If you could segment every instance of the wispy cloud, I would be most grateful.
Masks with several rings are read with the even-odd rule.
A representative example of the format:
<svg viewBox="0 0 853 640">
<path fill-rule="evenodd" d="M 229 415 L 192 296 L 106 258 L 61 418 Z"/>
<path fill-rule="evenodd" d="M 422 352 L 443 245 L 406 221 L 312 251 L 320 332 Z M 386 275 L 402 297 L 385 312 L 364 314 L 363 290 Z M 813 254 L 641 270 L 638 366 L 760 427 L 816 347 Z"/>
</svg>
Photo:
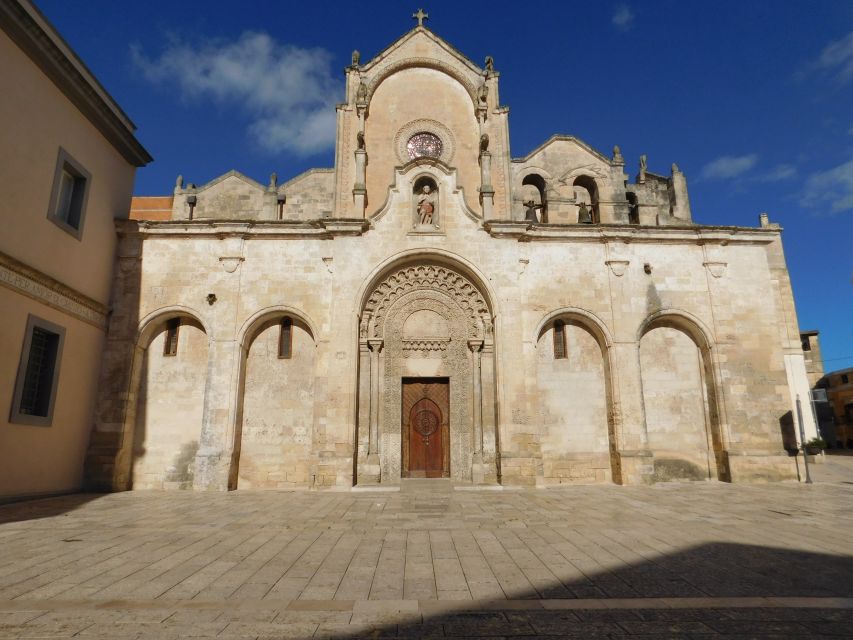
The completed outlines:
<svg viewBox="0 0 853 640">
<path fill-rule="evenodd" d="M 274 153 L 287 151 L 300 155 L 307 155 L 333 148 L 335 137 L 335 102 L 342 89 L 331 73 L 332 54 L 324 49 L 306 49 L 281 43 L 265 33 L 247 31 L 234 41 L 207 41 L 196 46 L 174 42 L 154 58 L 149 58 L 137 46 L 131 49 L 134 63 L 149 82 L 176 86 L 181 97 L 187 101 L 213 100 L 219 103 L 232 105 L 250 119 L 247 132 L 263 150 Z"/>
<path fill-rule="evenodd" d="M 822 51 L 815 65 L 819 69 L 835 74 L 837 79 L 842 83 L 853 80 L 853 30 L 845 36 L 828 44 Z"/>
<path fill-rule="evenodd" d="M 755 153 L 741 156 L 721 156 L 706 164 L 702 169 L 700 175 L 704 179 L 728 179 L 742 176 L 756 165 L 758 161 L 758 157 Z"/>
<path fill-rule="evenodd" d="M 629 5 L 622 3 L 616 6 L 612 18 L 612 23 L 619 31 L 629 31 L 633 26 L 635 16 Z"/>
<path fill-rule="evenodd" d="M 830 213 L 836 214 L 844 211 L 853 210 L 853 159 L 828 170 L 810 175 L 806 181 L 803 196 L 806 204 L 812 208 L 828 208 Z"/>
<path fill-rule="evenodd" d="M 775 166 L 768 171 L 752 178 L 754 181 L 761 182 L 778 182 L 792 178 L 796 176 L 798 172 L 795 166 L 787 163 L 783 163 Z"/>
</svg>

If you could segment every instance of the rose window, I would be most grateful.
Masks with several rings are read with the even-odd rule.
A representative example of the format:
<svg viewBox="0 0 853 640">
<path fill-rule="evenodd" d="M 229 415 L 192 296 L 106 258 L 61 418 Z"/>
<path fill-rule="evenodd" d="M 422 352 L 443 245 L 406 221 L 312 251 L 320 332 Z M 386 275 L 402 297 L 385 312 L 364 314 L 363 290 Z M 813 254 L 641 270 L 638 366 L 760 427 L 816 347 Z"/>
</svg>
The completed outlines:
<svg viewBox="0 0 853 640">
<path fill-rule="evenodd" d="M 441 155 L 443 146 L 440 138 L 432 133 L 424 132 L 415 133 L 408 141 L 407 146 L 408 155 L 410 159 L 415 159 L 425 157 L 437 158 Z"/>
</svg>

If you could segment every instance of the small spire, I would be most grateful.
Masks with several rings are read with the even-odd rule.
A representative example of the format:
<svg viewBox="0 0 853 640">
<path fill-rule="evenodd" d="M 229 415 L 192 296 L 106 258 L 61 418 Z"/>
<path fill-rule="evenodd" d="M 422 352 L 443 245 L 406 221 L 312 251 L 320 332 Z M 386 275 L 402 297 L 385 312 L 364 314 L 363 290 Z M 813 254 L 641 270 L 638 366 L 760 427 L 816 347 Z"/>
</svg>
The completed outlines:
<svg viewBox="0 0 853 640">
<path fill-rule="evenodd" d="M 412 14 L 412 18 L 418 20 L 418 26 L 423 28 L 423 21 L 429 19 L 429 15 L 420 8 L 416 13 Z"/>
</svg>

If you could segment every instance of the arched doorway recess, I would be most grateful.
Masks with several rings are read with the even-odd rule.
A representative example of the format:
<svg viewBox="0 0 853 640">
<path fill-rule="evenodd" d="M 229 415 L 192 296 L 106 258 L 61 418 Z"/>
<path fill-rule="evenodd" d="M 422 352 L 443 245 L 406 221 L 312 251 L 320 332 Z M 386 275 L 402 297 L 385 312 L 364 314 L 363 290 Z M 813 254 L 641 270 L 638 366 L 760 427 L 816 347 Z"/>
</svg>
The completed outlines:
<svg viewBox="0 0 853 640">
<path fill-rule="evenodd" d="M 446 437 L 431 439 L 431 445 L 447 447 L 436 456 L 446 456 L 445 474 L 458 481 L 497 483 L 499 474 L 497 454 L 494 336 L 492 306 L 479 279 L 461 264 L 435 256 L 415 256 L 396 263 L 383 270 L 366 289 L 359 316 L 359 346 L 358 405 L 355 470 L 357 483 L 398 482 L 401 477 L 418 477 L 432 474 L 416 467 L 415 458 L 409 457 L 411 438 L 424 438 L 415 425 L 410 425 L 411 406 L 423 397 L 446 405 L 438 407 L 447 424 Z"/>
</svg>

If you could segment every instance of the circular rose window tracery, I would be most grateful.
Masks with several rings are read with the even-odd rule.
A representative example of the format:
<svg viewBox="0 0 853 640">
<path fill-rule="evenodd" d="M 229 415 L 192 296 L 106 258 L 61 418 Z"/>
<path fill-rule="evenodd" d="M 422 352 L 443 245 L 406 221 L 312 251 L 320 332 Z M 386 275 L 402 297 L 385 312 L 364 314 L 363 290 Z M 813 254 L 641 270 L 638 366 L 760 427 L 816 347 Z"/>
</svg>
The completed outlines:
<svg viewBox="0 0 853 640">
<path fill-rule="evenodd" d="M 409 138 L 407 145 L 407 152 L 410 159 L 415 159 L 423 157 L 438 158 L 442 155 L 443 145 L 441 139 L 434 134 L 427 132 L 418 132 Z"/>
</svg>

